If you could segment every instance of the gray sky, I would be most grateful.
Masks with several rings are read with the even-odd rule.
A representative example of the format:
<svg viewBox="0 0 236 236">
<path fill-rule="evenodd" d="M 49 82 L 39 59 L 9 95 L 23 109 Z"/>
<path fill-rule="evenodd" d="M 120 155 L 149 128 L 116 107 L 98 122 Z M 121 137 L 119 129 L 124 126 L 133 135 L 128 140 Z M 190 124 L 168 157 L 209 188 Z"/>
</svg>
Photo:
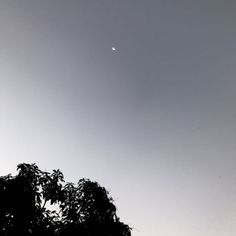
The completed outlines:
<svg viewBox="0 0 236 236">
<path fill-rule="evenodd" d="M 17 164 L 23 162 L 36 162 L 40 168 L 50 170 L 54 168 L 60 168 L 68 181 L 75 181 L 83 177 L 89 177 L 109 189 L 118 207 L 118 213 L 122 220 L 134 228 L 132 236 L 200 236 L 234 236 L 236 232 L 236 102 L 236 43 L 235 13 L 236 5 L 233 1 L 205 0 L 193 1 L 115 0 L 0 0 L 0 176 L 15 171 Z"/>
</svg>

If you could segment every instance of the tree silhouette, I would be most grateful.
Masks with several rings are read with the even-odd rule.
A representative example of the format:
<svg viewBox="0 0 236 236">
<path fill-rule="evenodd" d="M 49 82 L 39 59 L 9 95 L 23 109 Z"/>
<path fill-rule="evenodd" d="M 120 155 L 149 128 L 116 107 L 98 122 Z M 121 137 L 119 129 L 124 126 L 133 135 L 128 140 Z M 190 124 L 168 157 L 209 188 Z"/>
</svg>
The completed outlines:
<svg viewBox="0 0 236 236">
<path fill-rule="evenodd" d="M 51 173 L 40 170 L 36 164 L 26 164 L 25 163 L 17 165 L 18 174 L 15 176 L 10 175 L 0 177 L 0 235 L 5 236 L 27 235 L 36 236 L 62 236 L 66 235 L 87 236 L 131 236 L 131 228 L 120 221 L 116 214 L 116 208 L 107 190 L 96 182 L 93 182 L 88 179 L 80 179 L 77 184 L 71 183 L 65 183 L 63 175 L 60 170 L 55 170 Z M 51 210 L 53 205 L 56 210 Z"/>
</svg>

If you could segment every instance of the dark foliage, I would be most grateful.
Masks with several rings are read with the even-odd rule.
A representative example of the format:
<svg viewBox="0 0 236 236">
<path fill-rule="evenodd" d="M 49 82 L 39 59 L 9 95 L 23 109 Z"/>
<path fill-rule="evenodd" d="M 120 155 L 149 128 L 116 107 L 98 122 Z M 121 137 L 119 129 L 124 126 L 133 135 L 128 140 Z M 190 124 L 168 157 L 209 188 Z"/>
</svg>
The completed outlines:
<svg viewBox="0 0 236 236">
<path fill-rule="evenodd" d="M 0 177 L 0 236 L 14 236 L 19 235 L 30 236 L 65 236 L 69 235 L 84 236 L 131 236 L 131 230 L 129 226 L 121 222 L 116 214 L 116 208 L 111 197 L 109 197 L 106 189 L 100 186 L 97 182 L 93 182 L 87 179 L 81 179 L 77 184 L 69 183 L 65 183 L 63 175 L 59 170 L 55 170 L 51 173 L 40 170 L 36 164 L 21 164 L 17 166 L 18 174 L 15 176 L 9 175 Z M 56 209 L 52 211 L 52 205 Z"/>
</svg>

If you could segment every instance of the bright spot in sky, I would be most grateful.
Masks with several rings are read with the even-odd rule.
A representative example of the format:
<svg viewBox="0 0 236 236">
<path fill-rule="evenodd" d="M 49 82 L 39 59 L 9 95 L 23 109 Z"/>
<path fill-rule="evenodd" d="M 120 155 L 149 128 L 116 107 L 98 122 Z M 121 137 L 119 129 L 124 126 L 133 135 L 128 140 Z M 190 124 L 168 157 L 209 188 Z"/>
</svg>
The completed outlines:
<svg viewBox="0 0 236 236">
<path fill-rule="evenodd" d="M 111 50 L 116 51 L 116 48 L 114 47 L 111 48 L 113 49 Z"/>
</svg>

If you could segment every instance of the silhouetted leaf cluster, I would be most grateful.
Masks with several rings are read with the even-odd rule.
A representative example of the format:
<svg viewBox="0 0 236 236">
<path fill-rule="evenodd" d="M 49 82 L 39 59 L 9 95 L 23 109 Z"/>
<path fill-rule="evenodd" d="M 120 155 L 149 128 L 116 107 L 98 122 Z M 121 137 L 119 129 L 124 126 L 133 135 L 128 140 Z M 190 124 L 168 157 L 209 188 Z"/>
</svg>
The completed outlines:
<svg viewBox="0 0 236 236">
<path fill-rule="evenodd" d="M 107 190 L 99 185 L 97 182 L 93 182 L 88 179 L 80 179 L 77 184 L 71 183 L 65 183 L 63 175 L 60 170 L 55 170 L 51 173 L 40 170 L 36 164 L 26 164 L 25 163 L 17 165 L 18 174 L 15 176 L 9 175 L 0 177 L 0 236 L 14 236 L 19 235 L 30 236 L 64 236 L 68 235 L 85 236 L 131 236 L 131 228 L 120 221 L 116 214 L 116 208 L 111 197 L 109 197 Z"/>
</svg>

